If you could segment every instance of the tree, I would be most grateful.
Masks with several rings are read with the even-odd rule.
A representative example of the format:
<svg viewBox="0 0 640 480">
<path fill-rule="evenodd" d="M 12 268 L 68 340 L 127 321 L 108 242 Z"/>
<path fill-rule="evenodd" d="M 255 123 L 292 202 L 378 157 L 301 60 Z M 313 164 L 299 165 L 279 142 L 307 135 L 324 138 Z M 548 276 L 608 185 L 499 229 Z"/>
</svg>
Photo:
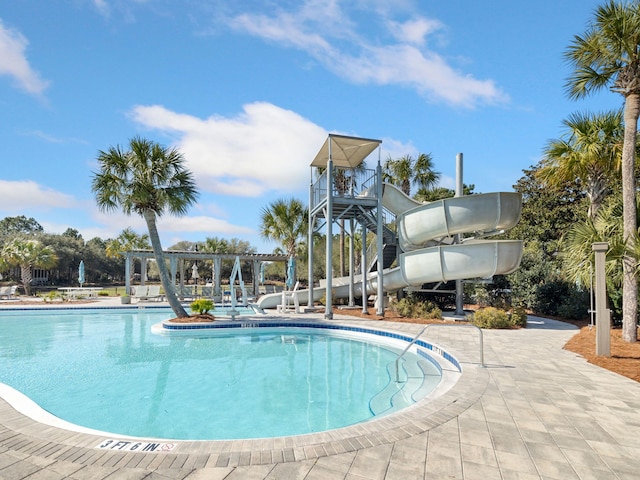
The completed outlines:
<svg viewBox="0 0 640 480">
<path fill-rule="evenodd" d="M 548 185 L 557 185 L 578 179 L 590 201 L 588 215 L 593 220 L 606 196 L 612 181 L 618 179 L 620 169 L 624 129 L 621 111 L 612 111 L 598 114 L 575 113 L 563 122 L 566 130 L 561 138 L 548 141 L 544 151 L 544 157 L 537 173 L 542 181 Z"/>
<path fill-rule="evenodd" d="M 570 98 L 579 99 L 608 86 L 612 92 L 621 94 L 624 98 L 624 138 L 622 154 L 622 184 L 624 239 L 628 250 L 623 262 L 623 339 L 628 342 L 637 342 L 638 283 L 635 275 L 636 265 L 631 252 L 634 248 L 633 243 L 637 234 L 636 207 L 635 163 L 638 120 L 640 113 L 640 2 L 636 0 L 631 2 L 610 0 L 596 8 L 591 24 L 583 35 L 576 35 L 565 53 L 566 59 L 574 69 L 567 80 L 566 89 Z"/>
<path fill-rule="evenodd" d="M 55 254 L 52 248 L 43 244 L 39 240 L 29 238 L 15 237 L 4 245 L 1 252 L 1 256 L 3 261 L 6 265 L 20 267 L 21 271 L 21 281 L 27 295 L 31 294 L 30 285 L 32 278 L 32 268 L 39 268 L 47 269 L 55 266 L 57 259 Z"/>
<path fill-rule="evenodd" d="M 22 215 L 15 217 L 6 217 L 0 221 L 0 237 L 20 235 L 31 235 L 43 232 L 43 227 L 32 217 L 28 218 Z"/>
<path fill-rule="evenodd" d="M 539 299 L 540 288 L 558 281 L 562 271 L 562 265 L 558 253 L 561 247 L 563 233 L 569 230 L 575 223 L 584 221 L 586 214 L 586 197 L 574 180 L 546 187 L 541 181 L 538 174 L 540 164 L 523 171 L 525 175 L 514 185 L 514 190 L 522 194 L 522 211 L 521 218 L 517 225 L 505 234 L 506 238 L 523 240 L 525 244 L 522 261 L 517 271 L 508 276 L 513 294 L 514 304 L 521 304 L 529 308 L 534 308 L 540 304 Z"/>
<path fill-rule="evenodd" d="M 129 150 L 123 151 L 120 146 L 110 147 L 108 151 L 100 151 L 97 159 L 101 170 L 93 174 L 92 187 L 98 207 L 103 211 L 112 211 L 120 207 L 127 216 L 133 213 L 141 215 L 146 222 L 154 254 L 167 300 L 177 317 L 182 318 L 188 317 L 177 296 L 167 268 L 156 223 L 157 218 L 168 212 L 178 216 L 185 215 L 189 206 L 195 202 L 198 194 L 191 172 L 184 168 L 184 156 L 176 149 L 163 147 L 157 143 L 135 136 L 129 143 Z"/>
<path fill-rule="evenodd" d="M 455 197 L 455 190 L 444 187 L 440 187 L 429 189 L 422 186 L 416 193 L 413 198 L 418 201 L 425 203 L 431 202 L 447 198 Z M 474 194 L 475 185 L 473 184 L 468 185 L 464 183 L 463 188 L 463 195 L 470 195 Z"/>
<path fill-rule="evenodd" d="M 383 169 L 383 180 L 400 188 L 408 196 L 410 196 L 411 186 L 414 183 L 421 187 L 430 189 L 436 186 L 440 177 L 440 173 L 433 170 L 433 160 L 430 154 L 421 153 L 415 160 L 411 155 L 407 155 L 395 160 L 389 157 L 384 164 Z"/>
<path fill-rule="evenodd" d="M 613 290 L 621 288 L 623 280 L 623 260 L 625 253 L 625 243 L 623 237 L 622 212 L 622 205 L 619 198 L 615 198 L 604 204 L 594 219 L 589 218 L 582 222 L 578 222 L 569 229 L 564 237 L 561 251 L 563 263 L 563 269 L 567 279 L 588 288 L 593 274 L 594 253 L 592 247 L 593 242 L 608 242 L 609 246 L 606 257 L 606 271 L 607 283 Z"/>
<path fill-rule="evenodd" d="M 55 253 L 57 259 L 55 276 L 49 279 L 59 283 L 70 284 L 76 282 L 78 277 L 78 266 L 80 261 L 84 259 L 84 241 L 64 234 L 53 234 L 43 233 L 37 237 L 42 243 L 49 246 Z M 89 270 L 94 267 L 87 265 L 86 272 L 86 278 L 92 276 Z"/>
<path fill-rule="evenodd" d="M 289 257 L 297 258 L 297 247 L 299 242 L 306 237 L 308 228 L 308 209 L 297 199 L 292 198 L 288 200 L 284 199 L 279 199 L 273 202 L 267 207 L 262 209 L 261 216 L 261 228 L 260 233 L 263 238 L 280 242 Z"/>
<path fill-rule="evenodd" d="M 137 249 L 147 249 L 150 247 L 149 236 L 148 234 L 138 234 L 129 227 L 127 227 L 114 239 L 108 240 L 106 246 L 106 255 L 111 258 L 121 257 L 124 252 Z"/>
</svg>

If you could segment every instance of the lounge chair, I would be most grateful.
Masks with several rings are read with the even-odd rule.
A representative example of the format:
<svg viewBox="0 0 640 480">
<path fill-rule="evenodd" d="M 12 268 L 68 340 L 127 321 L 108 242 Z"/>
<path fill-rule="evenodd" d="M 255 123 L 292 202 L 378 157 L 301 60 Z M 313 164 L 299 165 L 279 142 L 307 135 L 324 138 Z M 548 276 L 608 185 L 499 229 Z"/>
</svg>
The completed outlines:
<svg viewBox="0 0 640 480">
<path fill-rule="evenodd" d="M 299 303 L 298 294 L 299 282 L 296 283 L 292 291 L 288 291 L 284 290 L 282 293 L 282 303 L 277 306 L 277 313 L 288 313 L 292 311 L 298 314 L 300 313 L 300 307 Z"/>
<path fill-rule="evenodd" d="M 145 299 L 147 300 L 160 301 L 162 300 L 164 296 L 160 293 L 161 286 L 159 285 L 150 285 L 148 289 L 147 295 Z"/>
<path fill-rule="evenodd" d="M 16 298 L 17 285 L 12 285 L 14 286 L 8 286 L 0 287 L 0 299 L 4 298 L 9 299 Z"/>
<path fill-rule="evenodd" d="M 136 298 L 140 301 L 147 301 L 154 300 L 158 301 L 162 300 L 163 296 L 160 292 L 160 285 L 152 285 L 148 286 L 141 286 L 135 287 L 134 291 L 133 298 Z"/>
<path fill-rule="evenodd" d="M 148 293 L 148 288 L 150 287 L 141 285 L 139 286 L 132 287 L 132 291 L 131 295 L 132 299 L 135 299 L 140 300 L 147 297 Z"/>
</svg>

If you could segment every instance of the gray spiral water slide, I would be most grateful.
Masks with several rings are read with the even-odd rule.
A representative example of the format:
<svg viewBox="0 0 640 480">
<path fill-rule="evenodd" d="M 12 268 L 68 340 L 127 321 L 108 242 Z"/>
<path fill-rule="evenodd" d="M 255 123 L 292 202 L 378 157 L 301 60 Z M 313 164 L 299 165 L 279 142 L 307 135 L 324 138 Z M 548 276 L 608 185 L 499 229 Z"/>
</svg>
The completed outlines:
<svg viewBox="0 0 640 480">
<path fill-rule="evenodd" d="M 396 215 L 397 231 L 401 250 L 396 267 L 383 270 L 383 290 L 389 293 L 410 286 L 419 286 L 426 283 L 478 278 L 487 278 L 497 274 L 507 274 L 516 270 L 520 264 L 523 246 L 521 240 L 502 240 L 466 239 L 460 244 L 446 243 L 456 234 L 473 234 L 475 238 L 498 233 L 516 225 L 520 218 L 521 210 L 521 195 L 513 192 L 501 192 L 449 198 L 424 204 L 413 200 L 393 185 L 384 184 L 382 204 Z M 350 277 L 339 277 L 332 280 L 333 298 L 344 298 L 349 296 Z M 277 293 L 261 296 L 256 303 L 263 308 L 274 308 L 281 303 L 282 295 Z M 366 291 L 368 295 L 377 293 L 378 272 L 367 273 Z M 320 286 L 313 289 L 313 300 L 319 300 L 325 294 L 326 280 L 320 280 Z M 362 276 L 357 274 L 354 278 L 354 295 L 361 296 Z M 295 293 L 300 304 L 306 304 L 308 300 L 308 290 L 300 290 Z"/>
</svg>

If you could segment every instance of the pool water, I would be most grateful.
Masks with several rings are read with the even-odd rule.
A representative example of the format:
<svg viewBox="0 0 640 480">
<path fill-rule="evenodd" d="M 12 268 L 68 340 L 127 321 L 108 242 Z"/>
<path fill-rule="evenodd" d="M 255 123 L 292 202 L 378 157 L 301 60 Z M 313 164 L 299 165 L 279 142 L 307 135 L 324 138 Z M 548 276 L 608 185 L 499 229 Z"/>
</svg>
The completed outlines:
<svg viewBox="0 0 640 480">
<path fill-rule="evenodd" d="M 369 343 L 338 333 L 305 328 L 291 329 L 273 328 L 221 329 L 210 336 L 162 336 L 151 333 L 151 326 L 172 316 L 170 310 L 153 310 L 127 313 L 93 310 L 54 312 L 0 312 L 0 381 L 27 395 L 41 407 L 56 416 L 74 424 L 106 432 L 141 437 L 201 440 L 260 438 L 317 432 L 349 425 L 373 418 L 369 402 L 391 382 L 387 367 L 395 361 L 399 350 L 379 343 Z M 440 374 L 433 365 L 433 378 Z"/>
</svg>

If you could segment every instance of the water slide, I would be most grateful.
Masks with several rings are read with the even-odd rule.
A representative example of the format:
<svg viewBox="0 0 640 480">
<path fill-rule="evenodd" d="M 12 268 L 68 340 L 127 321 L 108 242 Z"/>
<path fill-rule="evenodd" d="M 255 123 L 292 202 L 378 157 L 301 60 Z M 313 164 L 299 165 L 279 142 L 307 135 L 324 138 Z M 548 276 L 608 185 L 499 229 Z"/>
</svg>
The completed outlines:
<svg viewBox="0 0 640 480">
<path fill-rule="evenodd" d="M 396 215 L 399 243 L 402 252 L 398 257 L 397 267 L 383 270 L 383 287 L 385 292 L 392 292 L 410 286 L 420 286 L 425 283 L 478 278 L 487 278 L 497 274 L 509 274 L 518 268 L 522 255 L 522 240 L 487 240 L 473 238 L 499 233 L 516 225 L 519 220 L 521 211 L 521 194 L 510 192 L 501 192 L 449 198 L 424 204 L 413 200 L 393 185 L 384 184 L 382 204 Z M 332 290 L 334 298 L 344 298 L 349 296 L 350 277 L 332 278 Z M 278 293 L 261 296 L 256 303 L 263 308 L 274 308 L 282 302 L 282 295 Z M 367 295 L 377 294 L 377 272 L 369 272 L 367 276 L 366 287 Z M 326 290 L 326 280 L 320 280 L 320 286 L 313 289 L 313 301 L 321 300 Z M 362 296 L 362 275 L 354 275 L 354 296 Z M 299 290 L 294 293 L 300 305 L 308 302 L 308 290 Z M 465 233 L 475 235 L 459 244 L 452 244 L 452 236 Z"/>
</svg>

